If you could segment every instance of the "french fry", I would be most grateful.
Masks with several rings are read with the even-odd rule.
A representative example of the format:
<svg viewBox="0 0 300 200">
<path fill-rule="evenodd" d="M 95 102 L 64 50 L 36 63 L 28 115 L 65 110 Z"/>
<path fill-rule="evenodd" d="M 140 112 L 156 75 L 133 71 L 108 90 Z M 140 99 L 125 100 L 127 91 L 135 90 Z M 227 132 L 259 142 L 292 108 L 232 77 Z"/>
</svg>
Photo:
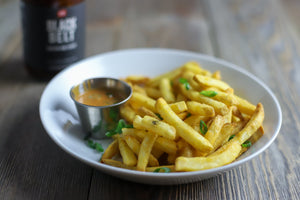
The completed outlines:
<svg viewBox="0 0 300 200">
<path fill-rule="evenodd" d="M 134 128 L 122 128 L 122 133 L 112 136 L 113 141 L 105 151 L 101 159 L 102 163 L 126 169 L 152 172 L 187 171 L 204 170 L 222 166 L 232 162 L 243 153 L 265 133 L 262 125 L 264 118 L 264 110 L 261 103 L 254 105 L 247 100 L 234 93 L 234 89 L 227 83 L 223 81 L 220 71 L 211 72 L 204 69 L 196 62 L 188 62 L 178 68 L 150 79 L 143 76 L 130 76 L 124 79 L 133 89 L 132 97 L 120 110 L 121 117 L 131 124 Z"/>
<path fill-rule="evenodd" d="M 135 92 L 134 93 L 133 91 L 132 96 L 129 101 L 129 102 L 133 108 L 138 109 L 138 108 L 143 106 L 149 109 L 153 112 L 155 113 L 155 100 L 149 97 L 139 93 Z"/>
<path fill-rule="evenodd" d="M 176 114 L 187 111 L 187 109 L 188 109 L 186 104 L 185 101 L 180 101 L 173 103 L 169 104 L 169 105 L 171 108 Z"/>
<path fill-rule="evenodd" d="M 163 137 L 158 137 L 155 142 L 154 144 L 154 148 L 155 147 L 158 149 L 162 150 L 162 151 L 167 153 L 170 154 L 176 154 L 177 150 L 176 142 L 173 140 L 168 139 Z"/>
<path fill-rule="evenodd" d="M 146 87 L 145 90 L 148 96 L 154 99 L 157 99 L 162 96 L 160 90 L 157 88 L 150 87 Z"/>
<path fill-rule="evenodd" d="M 118 141 L 120 153 L 122 157 L 123 161 L 123 163 L 127 166 L 132 167 L 130 166 L 135 166 L 137 163 L 137 159 L 134 153 L 129 147 L 125 141 L 122 137 L 118 137 Z"/>
<path fill-rule="evenodd" d="M 256 108 L 257 107 L 246 100 L 236 95 L 235 96 L 235 97 L 237 101 L 238 102 L 236 106 L 237 106 L 237 107 L 241 112 L 246 114 L 248 115 L 252 115 L 254 112 Z"/>
<path fill-rule="evenodd" d="M 134 75 L 130 75 L 132 76 L 127 76 L 125 80 L 127 82 L 129 82 L 135 84 L 146 84 L 149 80 L 149 78 L 144 76 Z"/>
<path fill-rule="evenodd" d="M 170 107 L 165 101 L 164 99 L 160 98 L 159 98 L 156 103 L 156 108 L 165 121 L 174 126 L 179 136 L 186 140 L 187 142 L 195 148 L 199 150 L 204 152 L 212 150 L 212 146 L 207 139 L 206 139 L 197 132 L 191 127 L 185 123 L 174 113 Z"/>
<path fill-rule="evenodd" d="M 149 161 L 149 158 L 151 154 L 152 147 L 155 141 L 158 136 L 156 133 L 148 132 L 148 133 L 143 140 L 143 141 L 141 144 L 138 156 L 137 169 L 137 170 L 141 171 L 145 171 Z"/>
<path fill-rule="evenodd" d="M 191 71 L 196 74 L 200 74 L 206 76 L 212 76 L 211 72 L 209 71 L 204 69 L 196 62 L 190 61 L 192 62 L 186 62 L 188 63 L 184 64 L 183 69 L 186 70 Z"/>
<path fill-rule="evenodd" d="M 140 151 L 140 144 L 139 140 L 134 137 L 134 136 L 133 136 L 128 135 L 124 136 L 124 139 L 128 145 L 133 151 L 136 155 L 138 155 Z M 159 164 L 158 160 L 151 154 L 150 153 L 149 160 L 149 166 L 158 166 Z"/>
<path fill-rule="evenodd" d="M 174 140 L 176 136 L 176 129 L 172 126 L 162 121 L 161 121 L 149 116 L 145 116 L 144 119 L 137 115 L 134 120 L 133 123 L 134 128 L 146 130 L 154 132 L 163 137 Z"/>
<path fill-rule="evenodd" d="M 103 161 L 103 159 L 110 159 L 112 158 L 119 153 L 119 150 L 118 139 L 115 139 L 106 149 L 101 158 L 101 161 Z"/>
<path fill-rule="evenodd" d="M 216 113 L 223 115 L 224 115 L 229 111 L 227 106 L 223 103 L 212 99 L 203 95 L 202 96 L 199 92 L 191 90 L 185 90 L 187 89 L 183 86 L 185 85 L 179 85 L 181 92 L 190 99 L 194 101 L 195 101 L 209 105 L 213 107 Z"/>
<path fill-rule="evenodd" d="M 200 132 L 200 122 L 201 120 L 205 122 L 206 122 L 211 118 L 209 117 L 197 115 L 193 115 L 184 120 L 184 122 L 193 128 L 198 132 Z"/>
<path fill-rule="evenodd" d="M 195 171 L 209 169 L 223 166 L 232 162 L 237 158 L 241 149 L 241 145 L 237 142 L 231 142 L 230 144 L 226 145 L 226 148 L 218 150 L 216 154 L 214 156 L 204 157 L 194 157 L 190 158 L 184 157 L 179 157 L 176 159 L 175 166 L 175 170 L 178 171 Z"/>
<path fill-rule="evenodd" d="M 206 104 L 204 104 L 194 101 L 187 101 L 186 103 L 188 110 L 188 112 L 194 115 L 199 115 L 204 116 L 211 117 L 215 116 L 215 112 L 213 107 Z"/>
<path fill-rule="evenodd" d="M 169 103 L 171 103 L 175 102 L 175 95 L 174 95 L 172 90 L 173 90 L 171 86 L 171 82 L 170 79 L 166 78 L 162 78 L 160 81 L 159 87 L 161 94 L 161 96 Z"/>
<path fill-rule="evenodd" d="M 212 144 L 214 144 L 217 138 L 219 137 L 220 133 L 221 130 L 223 126 L 225 121 L 223 117 L 219 115 L 217 115 L 213 120 L 207 131 L 205 135 L 205 138 Z"/>
<path fill-rule="evenodd" d="M 146 116 L 147 115 L 156 119 L 159 120 L 159 117 L 153 112 L 149 109 L 143 106 L 137 109 L 137 114 L 141 116 L 142 117 Z"/>
<path fill-rule="evenodd" d="M 194 76 L 194 80 L 200 85 L 205 88 L 206 87 L 215 87 L 220 89 L 224 91 L 229 88 L 231 87 L 226 83 L 223 81 L 206 76 L 200 75 L 199 74 Z"/>
<path fill-rule="evenodd" d="M 264 119 L 264 109 L 262 104 L 260 103 L 257 104 L 257 105 L 254 113 L 247 124 L 245 126 L 233 139 L 234 141 L 238 141 L 241 145 L 242 144 L 252 136 L 260 127 L 261 126 Z"/>
<path fill-rule="evenodd" d="M 137 167 L 128 166 L 123 163 L 120 161 L 115 160 L 111 159 L 103 159 L 103 161 L 102 159 L 103 163 L 114 167 L 123 168 L 133 170 L 137 169 L 135 168 Z"/>
<path fill-rule="evenodd" d="M 181 139 L 177 142 L 178 150 L 178 156 L 189 157 L 193 157 L 193 147 L 186 142 L 185 140 Z"/>
<path fill-rule="evenodd" d="M 121 106 L 120 110 L 120 114 L 122 118 L 123 118 L 128 122 L 132 124 L 133 121 L 136 114 L 136 113 L 133 109 L 129 104 L 124 104 L 126 105 Z"/>
</svg>

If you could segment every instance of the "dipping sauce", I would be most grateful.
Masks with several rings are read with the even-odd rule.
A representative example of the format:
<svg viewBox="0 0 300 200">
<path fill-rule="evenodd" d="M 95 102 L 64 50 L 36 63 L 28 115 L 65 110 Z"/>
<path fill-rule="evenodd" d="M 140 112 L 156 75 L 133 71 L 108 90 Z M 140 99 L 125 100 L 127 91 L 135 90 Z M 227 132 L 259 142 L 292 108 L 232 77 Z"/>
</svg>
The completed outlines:
<svg viewBox="0 0 300 200">
<path fill-rule="evenodd" d="M 76 98 L 74 99 L 80 103 L 91 106 L 105 106 L 114 104 L 119 102 L 123 99 L 121 99 L 112 92 L 102 89 L 89 89 L 85 91 L 83 91 L 85 92 L 75 97 Z"/>
</svg>

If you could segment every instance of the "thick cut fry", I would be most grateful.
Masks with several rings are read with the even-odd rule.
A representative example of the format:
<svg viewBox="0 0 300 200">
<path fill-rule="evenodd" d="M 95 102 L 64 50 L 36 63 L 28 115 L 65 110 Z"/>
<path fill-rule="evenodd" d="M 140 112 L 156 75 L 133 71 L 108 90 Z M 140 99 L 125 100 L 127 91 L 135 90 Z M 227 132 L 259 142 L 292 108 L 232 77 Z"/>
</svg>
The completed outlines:
<svg viewBox="0 0 300 200">
<path fill-rule="evenodd" d="M 162 96 L 160 91 L 159 89 L 150 87 L 146 87 L 145 90 L 148 96 L 154 99 L 157 99 Z"/>
<path fill-rule="evenodd" d="M 187 108 L 188 110 L 186 103 L 184 101 L 181 101 L 177 102 L 169 104 L 169 105 L 174 112 L 178 114 L 179 113 L 187 111 Z"/>
<path fill-rule="evenodd" d="M 159 158 L 162 153 L 165 152 L 171 154 L 176 153 L 177 149 L 175 140 L 171 140 L 164 137 L 158 137 L 155 142 L 153 148 L 154 150 L 155 148 L 155 154 L 153 151 L 154 156 L 157 158 Z M 141 142 L 148 133 L 147 131 L 133 128 L 123 128 L 122 131 L 124 136 L 128 135 L 132 136 L 137 137 L 140 142 Z M 159 153 L 156 153 L 157 152 Z"/>
<path fill-rule="evenodd" d="M 224 124 L 224 125 L 221 130 L 221 132 L 213 145 L 213 148 L 211 152 L 210 153 L 214 152 L 217 149 L 221 146 L 228 142 L 228 141 L 230 137 L 234 137 L 235 135 L 236 134 L 245 126 L 246 122 L 244 121 L 239 121 L 241 122 L 230 123 Z"/>
<path fill-rule="evenodd" d="M 205 138 L 212 144 L 214 144 L 217 138 L 219 137 L 220 133 L 221 130 L 223 125 L 224 125 L 224 121 L 225 122 L 223 117 L 219 115 L 215 117 L 208 129 L 205 135 Z"/>
<path fill-rule="evenodd" d="M 139 141 L 139 140 L 132 136 L 128 135 L 124 136 L 124 139 L 128 145 L 133 151 L 136 155 L 138 155 L 140 151 L 140 145 L 141 145 Z M 158 160 L 151 154 L 150 153 L 149 160 L 149 166 L 158 166 L 159 164 Z"/>
<path fill-rule="evenodd" d="M 176 159 L 175 166 L 175 170 L 178 171 L 193 171 L 209 169 L 219 167 L 230 163 L 234 161 L 237 157 L 238 156 L 241 149 L 241 145 L 237 142 L 231 142 L 230 144 L 226 146 L 226 148 L 218 150 L 219 151 L 215 156 L 203 157 L 194 157 L 190 158 L 184 157 L 179 157 Z"/>
<path fill-rule="evenodd" d="M 179 85 L 181 92 L 190 99 L 194 101 L 199 101 L 197 102 L 203 103 L 209 105 L 213 107 L 216 113 L 223 115 L 224 115 L 228 112 L 228 108 L 224 103 L 217 101 L 205 96 L 200 94 L 199 92 L 195 91 L 191 90 L 193 89 L 187 90 L 182 84 L 180 85 Z"/>
<path fill-rule="evenodd" d="M 110 159 L 112 158 L 119 153 L 119 150 L 118 139 L 117 139 L 113 141 L 106 149 L 101 158 L 101 161 L 103 161 L 103 159 Z"/>
<path fill-rule="evenodd" d="M 143 118 L 137 115 L 134 120 L 133 123 L 134 128 L 147 130 L 156 133 L 161 136 L 170 139 L 174 140 L 176 136 L 176 129 L 172 126 L 162 121 L 160 121 L 152 117 L 148 116 L 146 116 Z"/>
<path fill-rule="evenodd" d="M 252 136 L 260 127 L 261 126 L 264 119 L 264 109 L 262 104 L 260 103 L 258 103 L 254 113 L 247 124 L 245 126 L 233 139 L 234 141 L 238 141 L 241 145 L 242 144 Z"/>
<path fill-rule="evenodd" d="M 223 116 L 224 120 L 224 124 L 227 123 L 231 123 L 232 121 L 232 113 L 233 107 L 231 107 L 233 106 L 229 107 L 229 112 L 225 115 Z"/>
<path fill-rule="evenodd" d="M 172 88 L 170 79 L 166 78 L 162 78 L 160 81 L 159 88 L 162 96 L 168 103 L 172 103 L 175 102 L 175 96 L 173 92 L 173 89 Z"/>
<path fill-rule="evenodd" d="M 147 95 L 146 91 L 144 90 L 145 89 L 138 85 L 134 85 L 132 86 L 131 86 L 133 90 L 133 92 L 135 92 L 145 95 Z"/>
<path fill-rule="evenodd" d="M 187 62 L 183 67 L 184 71 L 185 70 L 191 71 L 196 74 L 200 74 L 206 76 L 212 76 L 211 72 L 202 68 L 197 62 L 190 61 L 192 62 Z"/>
<path fill-rule="evenodd" d="M 129 101 L 129 102 L 133 108 L 137 109 L 142 106 L 143 106 L 149 109 L 153 112 L 155 113 L 155 100 L 149 97 L 139 93 L 134 92 L 133 91 L 132 96 Z"/>
<path fill-rule="evenodd" d="M 175 69 L 171 71 L 161 75 L 153 78 L 151 79 L 150 80 L 147 84 L 147 86 L 156 87 L 159 85 L 161 79 L 163 78 L 167 78 L 171 80 L 178 76 L 181 72 L 182 71 L 182 67 Z"/>
<path fill-rule="evenodd" d="M 236 104 L 238 105 L 236 105 L 239 110 L 243 113 L 248 115 L 252 115 L 254 112 L 256 108 L 257 107 L 246 100 L 240 97 L 235 95 L 235 97 L 238 103 Z"/>
<path fill-rule="evenodd" d="M 211 117 L 215 116 L 215 112 L 213 107 L 206 104 L 199 103 L 195 101 L 187 101 L 186 104 L 188 108 L 188 112 L 194 115 L 199 115 L 204 116 Z"/>
<path fill-rule="evenodd" d="M 211 98 L 215 100 L 219 101 L 227 105 L 228 106 L 230 106 L 238 104 L 238 100 L 236 99 L 235 95 L 228 93 L 220 91 L 217 91 L 217 95 L 216 95 L 212 97 Z"/>
<path fill-rule="evenodd" d="M 200 122 L 201 120 L 205 122 L 206 122 L 211 118 L 209 117 L 197 115 L 193 115 L 184 120 L 185 124 L 186 123 L 193 128 L 198 132 L 200 133 Z"/>
<path fill-rule="evenodd" d="M 134 75 L 130 75 L 132 76 L 127 76 L 125 80 L 127 82 L 129 82 L 135 84 L 146 84 L 149 80 L 149 78 L 144 76 Z"/>
<path fill-rule="evenodd" d="M 193 157 L 193 147 L 186 142 L 185 140 L 181 139 L 177 142 L 178 150 L 178 156 L 187 157 Z"/>
<path fill-rule="evenodd" d="M 176 142 L 173 140 L 168 139 L 163 137 L 158 137 L 155 142 L 154 145 L 157 149 L 160 149 L 165 152 L 169 154 L 176 154 L 177 150 Z"/>
<path fill-rule="evenodd" d="M 137 170 L 141 171 L 145 171 L 149 161 L 149 158 L 151 154 L 152 147 L 155 141 L 158 136 L 156 133 L 153 133 L 149 132 L 145 137 L 140 147 L 140 150 L 138 155 Z"/>
<path fill-rule="evenodd" d="M 223 79 L 221 78 L 221 74 L 220 70 L 215 71 L 212 75 L 212 78 L 219 80 Z"/>
<path fill-rule="evenodd" d="M 159 117 L 153 112 L 149 109 L 143 106 L 139 108 L 138 107 L 137 114 L 140 115 L 142 117 L 146 116 L 146 115 L 150 116 L 159 120 Z"/>
<path fill-rule="evenodd" d="M 128 122 L 132 124 L 133 122 L 134 116 L 135 118 L 136 112 L 132 109 L 134 108 L 131 108 L 129 104 L 124 104 L 126 105 L 121 106 L 120 110 L 120 114 L 122 118 L 123 118 Z"/>
<path fill-rule="evenodd" d="M 125 141 L 122 137 L 118 137 L 119 148 L 121 156 L 122 156 L 123 162 L 126 166 L 135 166 L 137 162 L 137 159 L 134 153 L 129 147 Z"/>
<path fill-rule="evenodd" d="M 156 103 L 156 108 L 165 121 L 174 126 L 179 136 L 186 140 L 187 142 L 195 148 L 201 151 L 207 152 L 211 150 L 212 149 L 212 145 L 202 136 L 191 127 L 182 121 L 172 110 L 168 104 L 166 103 L 164 99 L 160 98 L 159 98 Z"/>
<path fill-rule="evenodd" d="M 220 89 L 224 91 L 229 88 L 231 87 L 226 83 L 223 81 L 206 76 L 200 75 L 196 75 L 195 74 L 194 79 L 197 83 L 203 87 L 215 87 Z"/>
<path fill-rule="evenodd" d="M 103 159 L 102 161 L 104 162 L 102 163 L 115 167 L 128 169 L 135 170 L 136 168 L 137 167 L 129 166 L 126 165 L 120 161 L 115 160 L 111 159 Z"/>
</svg>

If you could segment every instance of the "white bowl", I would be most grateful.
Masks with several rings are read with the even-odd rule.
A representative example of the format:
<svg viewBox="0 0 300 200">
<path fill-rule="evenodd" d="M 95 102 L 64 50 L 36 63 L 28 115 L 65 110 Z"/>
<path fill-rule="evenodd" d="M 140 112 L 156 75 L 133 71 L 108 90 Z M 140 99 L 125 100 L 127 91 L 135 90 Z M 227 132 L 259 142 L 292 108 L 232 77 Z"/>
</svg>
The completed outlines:
<svg viewBox="0 0 300 200">
<path fill-rule="evenodd" d="M 45 129 L 54 142 L 70 155 L 99 170 L 110 175 L 131 181 L 149 184 L 158 184 L 165 185 L 187 183 L 202 180 L 219 174 L 245 163 L 261 153 L 274 141 L 281 127 L 282 117 L 280 106 L 276 98 L 269 88 L 261 81 L 253 75 L 239 67 L 223 60 L 197 53 L 178 50 L 162 49 L 133 49 L 129 50 L 123 50 L 97 55 L 74 64 L 61 72 L 50 81 L 43 93 L 40 102 L 40 116 Z M 86 145 L 83 139 L 85 133 L 82 132 L 79 122 L 79 118 L 74 105 L 69 95 L 69 91 L 72 86 L 81 82 L 86 79 L 100 76 L 119 78 L 134 74 L 139 75 L 155 76 L 178 67 L 188 61 L 196 61 L 200 63 L 202 67 L 211 71 L 220 70 L 222 75 L 222 79 L 230 84 L 235 90 L 237 94 L 247 99 L 254 104 L 260 102 L 264 105 L 265 113 L 264 128 L 266 133 L 253 146 L 236 161 L 228 165 L 217 168 L 207 170 L 191 172 L 160 173 L 142 172 L 112 167 L 98 162 L 101 155 L 90 148 Z M 106 148 L 109 142 L 109 140 L 101 140 L 100 143 Z"/>
</svg>

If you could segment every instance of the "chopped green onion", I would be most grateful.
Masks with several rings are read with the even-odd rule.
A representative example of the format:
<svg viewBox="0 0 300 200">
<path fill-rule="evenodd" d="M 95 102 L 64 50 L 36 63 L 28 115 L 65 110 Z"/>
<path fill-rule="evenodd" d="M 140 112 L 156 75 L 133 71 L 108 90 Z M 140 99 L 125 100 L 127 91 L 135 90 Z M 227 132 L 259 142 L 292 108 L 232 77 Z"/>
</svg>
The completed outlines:
<svg viewBox="0 0 300 200">
<path fill-rule="evenodd" d="M 229 141 L 235 137 L 235 135 L 231 135 L 228 140 Z"/>
<path fill-rule="evenodd" d="M 205 135 L 208 129 L 207 125 L 206 124 L 203 120 L 200 120 L 200 130 L 203 135 Z"/>
<path fill-rule="evenodd" d="M 130 128 L 134 127 L 131 125 L 127 125 L 125 121 L 122 119 L 120 119 L 115 128 L 115 129 L 108 131 L 105 135 L 108 137 L 110 137 L 116 134 L 121 134 L 122 132 L 122 128 Z"/>
<path fill-rule="evenodd" d="M 162 169 L 164 173 L 168 173 L 172 170 L 170 168 L 166 167 L 161 167 L 157 168 L 152 172 L 156 173 L 160 172 Z"/>
<path fill-rule="evenodd" d="M 88 139 L 87 140 L 87 144 L 90 148 L 94 149 L 99 152 L 103 152 L 104 150 L 101 144 L 93 141 L 94 140 Z"/>
<path fill-rule="evenodd" d="M 217 95 L 217 92 L 215 91 L 206 91 L 204 90 L 199 93 L 201 94 L 208 97 L 213 97 Z"/>
<path fill-rule="evenodd" d="M 159 113 L 155 113 L 155 114 L 160 120 L 164 120 L 163 119 Z"/>
<path fill-rule="evenodd" d="M 248 148 L 249 147 L 252 145 L 251 141 L 247 141 L 245 142 L 240 146 Z"/>
<path fill-rule="evenodd" d="M 179 82 L 185 86 L 186 90 L 189 90 L 190 89 L 190 85 L 187 79 L 183 78 L 181 78 L 180 77 Z"/>
</svg>

